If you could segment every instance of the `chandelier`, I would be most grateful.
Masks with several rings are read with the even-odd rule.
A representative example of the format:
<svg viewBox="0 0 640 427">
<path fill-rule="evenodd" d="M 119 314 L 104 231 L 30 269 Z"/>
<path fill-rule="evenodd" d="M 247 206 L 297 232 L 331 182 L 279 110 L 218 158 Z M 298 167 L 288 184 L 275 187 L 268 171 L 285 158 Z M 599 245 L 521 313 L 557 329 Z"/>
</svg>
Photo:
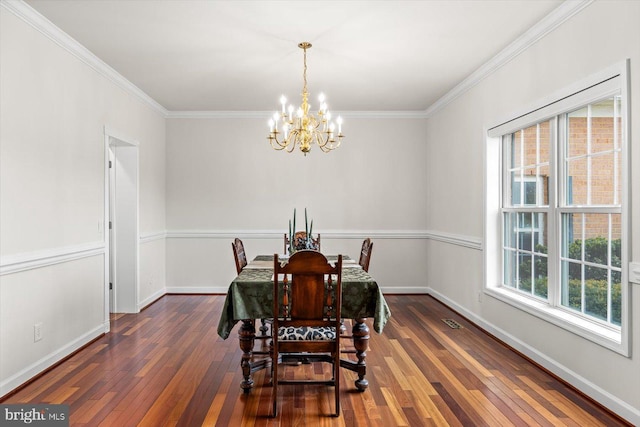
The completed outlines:
<svg viewBox="0 0 640 427">
<path fill-rule="evenodd" d="M 305 156 L 311 149 L 312 144 L 316 143 L 323 152 L 329 152 L 340 146 L 343 137 L 342 130 L 342 117 L 337 117 L 335 123 L 331 121 L 331 114 L 328 110 L 324 95 L 320 94 L 318 99 L 320 105 L 316 116 L 309 111 L 306 70 L 307 72 L 306 55 L 306 50 L 312 47 L 311 43 L 302 42 L 297 45 L 304 51 L 304 62 L 302 102 L 295 115 L 293 105 L 286 106 L 287 98 L 283 95 L 280 99 L 282 109 L 280 113 L 276 112 L 269 121 L 270 132 L 268 138 L 273 150 L 285 150 L 290 153 L 298 146 Z M 337 134 L 335 133 L 337 123 Z"/>
</svg>

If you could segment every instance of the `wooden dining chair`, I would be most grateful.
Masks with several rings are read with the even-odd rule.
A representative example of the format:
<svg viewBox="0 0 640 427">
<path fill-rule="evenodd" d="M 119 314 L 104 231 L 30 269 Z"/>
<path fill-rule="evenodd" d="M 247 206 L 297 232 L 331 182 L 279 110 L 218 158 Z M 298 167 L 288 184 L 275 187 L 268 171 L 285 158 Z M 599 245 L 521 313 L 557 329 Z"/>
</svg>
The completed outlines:
<svg viewBox="0 0 640 427">
<path fill-rule="evenodd" d="M 238 275 L 247 264 L 247 259 L 242 240 L 238 238 L 234 238 L 236 239 L 232 242 L 232 246 L 237 273 Z"/>
<path fill-rule="evenodd" d="M 359 259 L 359 264 L 366 273 L 369 269 L 370 260 L 372 251 L 373 243 L 370 238 L 366 238 L 363 242 Z M 341 330 L 342 338 L 353 339 L 353 335 L 348 335 L 346 327 L 343 320 L 341 323 Z M 343 349 L 343 353 L 356 353 L 355 349 L 351 348 L 349 349 Z"/>
<path fill-rule="evenodd" d="M 236 237 L 232 243 L 233 253 L 237 272 L 238 276 L 244 268 L 248 265 L 246 254 L 242 240 Z M 271 319 L 262 318 L 259 330 L 261 331 L 261 335 L 256 338 L 260 338 L 267 339 L 268 326 L 267 325 L 271 323 Z"/>
<path fill-rule="evenodd" d="M 277 416 L 278 388 L 279 384 L 321 384 L 333 386 L 335 398 L 335 417 L 340 413 L 339 389 L 340 379 L 339 371 L 340 363 L 340 326 L 342 295 L 342 255 L 338 256 L 336 263 L 332 266 L 324 255 L 315 250 L 300 250 L 291 255 L 287 262 L 281 263 L 276 253 L 274 257 L 273 312 L 271 360 L 272 364 L 272 417 Z M 332 364 L 332 378 L 328 380 L 295 380 L 280 378 L 278 361 L 282 362 L 283 355 L 290 357 L 300 357 L 315 361 L 326 362 Z"/>
<path fill-rule="evenodd" d="M 363 269 L 364 271 L 368 272 L 369 268 L 370 260 L 372 251 L 373 243 L 370 238 L 366 238 L 363 242 L 362 246 L 359 260 L 359 264 Z"/>
<path fill-rule="evenodd" d="M 301 244 L 306 238 L 306 232 L 302 231 L 299 231 L 294 234 L 294 248 L 301 248 Z M 311 241 L 314 247 L 314 250 L 320 251 L 321 250 L 320 246 L 320 242 L 321 238 L 320 234 L 317 234 L 316 238 L 311 237 Z M 286 232 L 284 235 L 284 254 L 288 253 L 290 242 L 289 236 Z"/>
</svg>

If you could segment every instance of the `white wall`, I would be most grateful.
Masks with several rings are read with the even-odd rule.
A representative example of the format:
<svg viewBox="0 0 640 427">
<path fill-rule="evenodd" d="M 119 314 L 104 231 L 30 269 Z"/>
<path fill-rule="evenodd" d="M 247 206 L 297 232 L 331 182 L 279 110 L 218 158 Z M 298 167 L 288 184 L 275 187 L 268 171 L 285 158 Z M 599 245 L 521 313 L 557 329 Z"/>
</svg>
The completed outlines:
<svg viewBox="0 0 640 427">
<path fill-rule="evenodd" d="M 99 72 L 17 16 L 3 5 L 0 9 L 0 276 L 0 396 L 9 391 L 106 330 L 104 267 L 105 262 L 104 217 L 105 182 L 104 129 L 105 125 L 140 142 L 140 228 L 143 236 L 165 231 L 165 116 L 124 91 Z M 164 290 L 165 262 L 164 240 L 146 238 L 140 246 L 141 303 Z M 42 322 L 43 339 L 34 343 L 34 326 Z"/>
<path fill-rule="evenodd" d="M 636 327 L 631 358 L 625 358 L 486 296 L 477 301 L 482 284 L 483 180 L 484 129 L 534 101 L 627 57 L 632 59 L 632 106 L 640 102 L 640 75 L 636 69 L 640 59 L 640 2 L 596 2 L 429 119 L 346 118 L 344 145 L 335 153 L 277 153 L 267 146 L 265 119 L 168 119 L 2 7 L 0 9 L 0 396 L 104 331 L 104 235 L 99 224 L 104 214 L 104 124 L 140 142 L 140 251 L 139 306 L 144 306 L 165 292 L 224 292 L 235 274 L 229 242 L 236 236 L 243 238 L 249 256 L 282 251 L 282 237 L 295 206 L 301 224 L 303 208 L 307 207 L 326 252 L 343 252 L 356 257 L 364 236 L 375 239 L 371 271 L 386 292 L 420 292 L 428 285 L 434 294 L 628 419 L 640 425 L 640 341 Z M 640 170 L 640 138 L 632 133 L 632 170 Z M 640 227 L 631 228 L 634 260 L 640 261 Z M 43 322 L 43 340 L 33 343 L 33 324 Z M 640 299 L 636 287 L 632 293 L 632 311 L 640 313 Z M 640 193 L 634 191 L 631 217 L 640 210 Z M 640 115 L 632 113 L 632 129 L 640 129 Z M 640 177 L 632 175 L 634 189 L 640 186 Z"/>
<path fill-rule="evenodd" d="M 429 149 L 427 154 L 429 175 L 428 209 L 429 227 L 434 230 L 479 238 L 483 236 L 483 157 L 486 128 L 499 123 L 540 99 L 627 58 L 631 59 L 631 129 L 632 171 L 640 170 L 640 117 L 636 110 L 640 99 L 640 2 L 616 1 L 597 1 L 592 4 L 429 119 L 428 133 Z M 436 295 L 531 357 L 634 423 L 640 425 L 640 336 L 636 315 L 632 320 L 632 355 L 627 358 L 485 295 L 478 302 L 478 292 L 482 287 L 483 251 L 431 241 L 428 248 L 428 284 Z M 633 260 L 640 261 L 640 191 L 640 175 L 632 172 L 632 236 Z M 637 285 L 632 285 L 631 299 L 632 313 L 640 313 L 640 297 Z M 435 185 L 439 180 L 447 182 L 446 186 Z"/>
<path fill-rule="evenodd" d="M 408 291 L 424 289 L 425 281 L 427 186 L 425 119 L 348 118 L 343 128 L 346 136 L 341 147 L 334 152 L 325 154 L 315 148 L 306 157 L 299 151 L 291 153 L 273 151 L 267 140 L 266 119 L 168 119 L 167 124 L 167 220 L 168 227 L 167 260 L 167 286 L 173 291 L 226 291 L 235 274 L 230 243 L 235 235 L 242 238 L 249 256 L 283 251 L 283 235 L 288 229 L 288 221 L 297 207 L 298 229 L 304 229 L 304 207 L 308 209 L 309 218 L 314 220 L 313 231 L 321 234 L 323 252 L 342 252 L 357 258 L 363 237 L 370 236 L 375 240 L 370 271 L 386 291 Z"/>
</svg>

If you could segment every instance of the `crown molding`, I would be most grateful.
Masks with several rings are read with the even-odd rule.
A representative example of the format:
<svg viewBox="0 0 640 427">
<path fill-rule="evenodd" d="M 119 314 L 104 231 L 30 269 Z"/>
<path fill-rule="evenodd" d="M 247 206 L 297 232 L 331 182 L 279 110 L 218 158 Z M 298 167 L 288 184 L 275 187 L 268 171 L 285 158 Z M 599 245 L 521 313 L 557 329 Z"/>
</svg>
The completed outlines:
<svg viewBox="0 0 640 427">
<path fill-rule="evenodd" d="M 273 116 L 273 111 L 208 111 L 204 110 L 202 111 L 168 111 L 166 115 L 167 119 L 263 119 L 267 120 Z"/>
<path fill-rule="evenodd" d="M 166 117 L 170 119 L 262 119 L 267 120 L 273 115 L 273 111 L 168 111 Z M 427 115 L 425 111 L 418 111 L 405 110 L 401 111 L 350 111 L 334 112 L 333 115 L 339 115 L 348 119 L 426 119 Z"/>
<path fill-rule="evenodd" d="M 27 23 L 81 61 L 128 93 L 131 94 L 139 100 L 161 114 L 166 117 L 168 112 L 165 108 L 107 64 L 86 48 L 22 0 L 0 0 L 0 5 Z"/>
<path fill-rule="evenodd" d="M 272 112 L 262 111 L 169 111 L 140 89 L 22 0 L 0 0 L 0 5 L 17 16 L 112 82 L 167 118 L 182 119 L 265 119 L 271 116 Z M 425 110 L 407 111 L 346 111 L 339 113 L 346 118 L 357 119 L 424 119 L 429 118 L 476 85 L 576 14 L 591 4 L 595 0 L 566 0 L 558 7 L 448 92 Z"/>
<path fill-rule="evenodd" d="M 450 103 L 469 90 L 520 54 L 573 16 L 578 13 L 591 4 L 595 0 L 566 0 L 559 6 L 496 55 L 457 85 L 451 90 L 425 110 L 425 116 L 431 117 Z"/>
</svg>

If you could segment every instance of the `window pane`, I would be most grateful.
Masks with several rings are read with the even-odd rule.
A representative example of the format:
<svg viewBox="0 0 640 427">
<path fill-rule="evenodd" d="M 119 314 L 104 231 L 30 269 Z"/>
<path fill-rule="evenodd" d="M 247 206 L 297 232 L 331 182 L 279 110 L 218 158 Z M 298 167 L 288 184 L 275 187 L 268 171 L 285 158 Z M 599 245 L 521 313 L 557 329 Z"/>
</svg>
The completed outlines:
<svg viewBox="0 0 640 427">
<path fill-rule="evenodd" d="M 503 280 L 505 285 L 511 287 L 516 287 L 517 257 L 517 252 L 510 250 L 506 249 L 502 252 L 504 252 L 504 275 Z"/>
<path fill-rule="evenodd" d="M 517 206 L 521 205 L 521 191 L 520 174 L 516 175 L 515 171 L 509 174 L 511 175 L 510 183 L 512 190 L 511 195 L 511 199 L 509 205 L 512 206 Z"/>
<path fill-rule="evenodd" d="M 504 156 L 508 174 L 509 199 L 506 203 L 510 206 L 548 206 L 549 194 L 548 184 L 549 180 L 550 142 L 552 140 L 551 121 L 547 121 L 516 132 L 503 138 L 505 151 Z"/>
<path fill-rule="evenodd" d="M 611 266 L 617 268 L 621 268 L 621 258 L 622 254 L 621 249 L 621 238 L 622 234 L 621 229 L 621 214 L 610 214 L 611 222 Z"/>
<path fill-rule="evenodd" d="M 620 205 L 622 178 L 621 147 L 622 125 L 620 113 L 620 102 L 618 97 L 597 102 L 567 114 L 566 161 L 565 205 Z"/>
<path fill-rule="evenodd" d="M 585 239 L 584 246 L 585 261 L 598 264 L 605 266 L 609 265 L 609 241 L 608 237 L 609 229 L 609 214 L 584 214 L 585 221 L 584 228 L 584 235 Z"/>
<path fill-rule="evenodd" d="M 538 185 L 542 187 L 539 190 L 539 194 L 541 198 L 538 202 L 540 206 L 549 206 L 549 165 L 544 165 L 539 168 L 539 176 Z"/>
<path fill-rule="evenodd" d="M 532 260 L 533 256 L 529 254 L 525 254 L 521 253 L 518 258 L 519 264 L 519 279 L 518 288 L 522 291 L 527 293 L 531 293 L 532 289 Z"/>
<path fill-rule="evenodd" d="M 619 99 L 615 100 L 610 98 L 591 105 L 591 141 L 592 147 L 591 152 L 596 153 L 606 151 L 611 151 L 616 148 L 614 142 L 619 140 L 617 134 L 620 129 L 620 106 Z"/>
<path fill-rule="evenodd" d="M 620 214 L 602 214 L 584 213 L 575 215 L 564 214 L 562 220 L 563 233 L 562 246 L 562 256 L 576 261 L 563 261 L 561 269 L 562 284 L 561 291 L 561 301 L 562 305 L 579 311 L 591 317 L 614 323 L 615 317 L 620 315 L 621 302 L 620 283 L 621 247 L 620 232 Z M 569 228 L 573 229 L 576 233 L 568 233 Z M 573 236 L 580 237 L 573 240 Z"/>
<path fill-rule="evenodd" d="M 582 296 L 581 264 L 565 261 L 563 261 L 561 269 L 562 271 L 561 304 L 564 306 L 581 311 L 582 303 Z"/>
<path fill-rule="evenodd" d="M 621 325 L 622 298 L 621 293 L 621 272 L 616 271 L 612 271 L 612 275 L 611 282 L 612 280 L 611 301 L 611 322 L 619 326 Z"/>
<path fill-rule="evenodd" d="M 537 182 L 535 181 L 524 182 L 524 205 L 537 205 Z"/>
<path fill-rule="evenodd" d="M 503 243 L 506 248 L 516 248 L 517 235 L 516 224 L 516 213 L 505 213 L 504 218 L 504 241 Z"/>
<path fill-rule="evenodd" d="M 619 188 L 621 166 L 619 163 L 620 156 L 612 152 L 592 157 L 592 171 L 590 179 L 591 191 L 591 204 L 598 205 L 611 205 L 618 204 L 619 197 L 618 186 Z"/>
<path fill-rule="evenodd" d="M 567 156 L 570 158 L 578 156 L 585 156 L 587 153 L 587 141 L 588 137 L 587 128 L 588 128 L 587 123 L 588 107 L 584 107 L 580 109 L 567 114 L 568 142 Z"/>
<path fill-rule="evenodd" d="M 548 295 L 548 284 L 547 257 L 540 255 L 534 255 L 534 285 L 533 294 L 546 299 Z"/>
<path fill-rule="evenodd" d="M 587 267 L 585 274 L 585 314 L 595 317 L 602 320 L 607 320 L 608 305 L 607 290 L 608 286 L 607 273 L 607 269 L 592 267 Z"/>
<path fill-rule="evenodd" d="M 588 182 L 587 175 L 587 157 L 583 157 L 567 161 L 567 179 L 565 192 L 566 194 L 566 205 L 588 205 L 587 194 L 588 189 L 587 186 Z"/>
<path fill-rule="evenodd" d="M 518 248 L 522 250 L 531 251 L 533 250 L 532 217 L 532 213 L 520 213 L 518 220 Z"/>
<path fill-rule="evenodd" d="M 512 168 L 518 168 L 522 167 L 522 145 L 521 143 L 523 134 L 522 131 L 516 131 L 512 136 L 510 144 L 511 160 L 510 164 Z"/>
<path fill-rule="evenodd" d="M 582 260 L 582 224 L 583 214 L 562 214 L 562 220 L 563 237 L 562 240 L 562 257 L 578 260 Z"/>
<path fill-rule="evenodd" d="M 538 131 L 537 126 L 533 126 L 523 130 L 521 134 L 524 136 L 522 142 L 524 157 L 522 166 L 529 166 L 537 164 L 538 148 L 538 138 L 537 140 Z"/>
</svg>

